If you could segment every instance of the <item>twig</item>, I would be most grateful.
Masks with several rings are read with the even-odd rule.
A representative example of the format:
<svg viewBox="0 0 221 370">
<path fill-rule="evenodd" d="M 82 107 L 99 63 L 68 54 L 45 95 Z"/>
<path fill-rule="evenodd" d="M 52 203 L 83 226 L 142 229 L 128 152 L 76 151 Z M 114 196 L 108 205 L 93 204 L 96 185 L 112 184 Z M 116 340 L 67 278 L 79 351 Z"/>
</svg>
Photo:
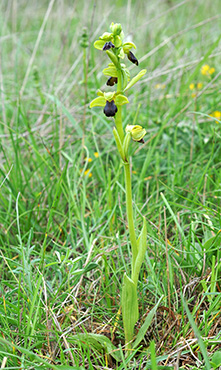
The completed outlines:
<svg viewBox="0 0 221 370">
<path fill-rule="evenodd" d="M 57 318 L 52 310 L 50 309 L 51 312 L 54 320 L 54 322 L 57 328 L 62 334 L 61 333 L 62 340 L 63 338 L 64 345 L 71 359 L 73 366 L 77 365 L 76 364 L 72 353 L 70 349 L 69 345 L 65 336 L 64 333 L 62 333 L 62 330 L 60 325 L 57 319 Z"/>
<path fill-rule="evenodd" d="M 7 357 L 4 357 L 1 365 L 1 369 L 4 369 L 7 361 Z"/>
</svg>

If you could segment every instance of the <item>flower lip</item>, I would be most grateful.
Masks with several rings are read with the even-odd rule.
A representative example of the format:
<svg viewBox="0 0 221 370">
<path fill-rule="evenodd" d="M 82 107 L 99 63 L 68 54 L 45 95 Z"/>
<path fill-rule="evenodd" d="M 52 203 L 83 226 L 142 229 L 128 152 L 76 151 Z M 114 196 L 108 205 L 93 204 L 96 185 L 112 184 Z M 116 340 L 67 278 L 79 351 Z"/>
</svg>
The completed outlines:
<svg viewBox="0 0 221 370">
<path fill-rule="evenodd" d="M 115 48 L 115 45 L 110 41 L 108 42 L 106 42 L 103 47 L 103 51 L 110 50 L 108 49 Z"/>
<path fill-rule="evenodd" d="M 127 55 L 129 60 L 133 63 L 137 65 L 138 67 L 139 63 L 137 59 L 134 54 L 130 51 L 129 51 Z"/>
<path fill-rule="evenodd" d="M 115 106 L 114 100 L 110 101 L 109 102 L 107 99 L 106 104 L 104 108 L 104 114 L 108 117 L 114 117 L 118 110 L 116 104 Z"/>
<path fill-rule="evenodd" d="M 117 77 L 109 77 L 109 78 L 106 83 L 108 86 L 114 86 L 115 83 L 116 85 L 117 81 Z"/>
<path fill-rule="evenodd" d="M 145 142 L 143 138 L 142 139 L 137 141 L 138 143 L 142 143 L 143 145 Z"/>
</svg>

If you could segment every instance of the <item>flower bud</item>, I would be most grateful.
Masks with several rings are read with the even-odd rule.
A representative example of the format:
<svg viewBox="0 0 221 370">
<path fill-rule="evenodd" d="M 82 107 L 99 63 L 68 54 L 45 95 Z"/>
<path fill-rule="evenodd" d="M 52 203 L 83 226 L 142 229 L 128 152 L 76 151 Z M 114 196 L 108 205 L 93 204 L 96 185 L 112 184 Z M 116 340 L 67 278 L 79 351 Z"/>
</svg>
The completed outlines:
<svg viewBox="0 0 221 370">
<path fill-rule="evenodd" d="M 113 34 L 116 35 L 120 35 L 122 31 L 122 27 L 121 24 L 117 23 L 114 24 L 112 21 L 112 25 L 111 23 L 110 28 Z"/>
<path fill-rule="evenodd" d="M 82 31 L 81 38 L 79 42 L 81 47 L 86 48 L 89 46 L 88 35 L 88 31 L 86 27 L 84 27 Z"/>
<path fill-rule="evenodd" d="M 115 106 L 114 100 L 110 101 L 106 101 L 106 104 L 104 108 L 104 114 L 108 117 L 114 117 L 117 112 L 117 109 L 118 111 L 116 104 Z"/>
<path fill-rule="evenodd" d="M 130 132 L 131 136 L 134 141 L 143 143 L 144 142 L 143 137 L 145 136 L 146 132 L 146 131 L 142 126 L 138 125 L 127 125 L 126 128 L 126 132 Z"/>
</svg>

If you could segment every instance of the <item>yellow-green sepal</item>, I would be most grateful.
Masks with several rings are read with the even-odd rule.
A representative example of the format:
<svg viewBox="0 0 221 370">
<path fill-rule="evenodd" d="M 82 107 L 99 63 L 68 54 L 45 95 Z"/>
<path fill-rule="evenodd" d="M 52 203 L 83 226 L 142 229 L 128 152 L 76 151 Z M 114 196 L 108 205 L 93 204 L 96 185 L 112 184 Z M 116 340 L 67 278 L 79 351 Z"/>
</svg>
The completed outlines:
<svg viewBox="0 0 221 370">
<path fill-rule="evenodd" d="M 129 89 L 135 84 L 146 74 L 147 70 L 145 69 L 142 70 L 133 78 L 131 80 L 128 84 L 124 90 L 125 91 L 127 91 Z"/>
<path fill-rule="evenodd" d="M 103 107 L 104 107 L 106 103 L 106 99 L 102 96 L 100 96 L 91 101 L 90 106 L 90 108 L 98 106 Z"/>
<path fill-rule="evenodd" d="M 117 70 L 114 64 L 115 63 L 109 63 L 107 68 L 106 68 L 102 71 L 105 76 L 118 77 L 117 72 Z"/>
<path fill-rule="evenodd" d="M 126 96 L 122 95 L 123 94 L 118 94 L 117 96 L 116 94 L 115 100 L 115 104 L 120 106 L 125 104 L 129 103 L 129 101 Z"/>
<path fill-rule="evenodd" d="M 104 96 L 104 93 L 99 89 L 98 88 L 97 95 L 100 96 Z"/>
<path fill-rule="evenodd" d="M 103 40 L 96 40 L 94 43 L 94 47 L 99 50 L 103 50 L 103 46 L 105 45 L 105 41 Z"/>
</svg>

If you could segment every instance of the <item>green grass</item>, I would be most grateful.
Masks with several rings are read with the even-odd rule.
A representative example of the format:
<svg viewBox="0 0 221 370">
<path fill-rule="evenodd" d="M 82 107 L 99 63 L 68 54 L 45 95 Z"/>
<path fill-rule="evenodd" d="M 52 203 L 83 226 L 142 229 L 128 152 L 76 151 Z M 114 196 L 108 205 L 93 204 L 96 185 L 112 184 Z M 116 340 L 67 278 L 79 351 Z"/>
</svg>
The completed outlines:
<svg viewBox="0 0 221 370">
<path fill-rule="evenodd" d="M 220 110 L 220 54 L 219 27 L 221 9 L 219 1 L 132 1 L 118 0 L 114 2 L 91 2 L 3 0 L 0 6 L 0 83 L 1 96 L 0 119 L 0 365 L 5 369 L 174 369 L 209 369 L 210 363 L 219 364 L 221 341 L 221 238 L 219 232 L 221 228 L 221 169 L 220 122 L 209 114 Z M 107 66 L 103 54 L 93 48 L 93 41 L 106 30 L 112 21 L 121 23 L 126 34 L 130 34 L 137 47 L 136 55 L 140 61 L 139 69 L 147 68 L 147 74 L 128 96 L 130 103 L 123 111 L 125 125 L 135 122 L 147 128 L 146 145 L 141 147 L 133 142 L 133 190 L 136 230 L 141 230 L 142 216 L 146 216 L 148 232 L 148 248 L 138 287 L 140 319 L 136 326 L 136 336 L 148 313 L 163 296 L 156 314 L 139 348 L 124 358 L 124 336 L 120 311 L 120 296 L 123 273 L 128 270 L 130 248 L 127 229 L 123 171 L 112 134 L 113 122 L 105 117 L 99 107 L 91 110 L 87 107 L 106 80 L 100 71 Z M 84 54 L 79 42 L 84 25 L 88 28 L 91 43 L 86 52 L 88 60 L 87 83 L 84 83 Z M 201 67 L 206 64 L 216 69 L 209 77 L 201 75 Z M 189 90 L 190 83 L 203 83 L 200 90 Z"/>
</svg>

